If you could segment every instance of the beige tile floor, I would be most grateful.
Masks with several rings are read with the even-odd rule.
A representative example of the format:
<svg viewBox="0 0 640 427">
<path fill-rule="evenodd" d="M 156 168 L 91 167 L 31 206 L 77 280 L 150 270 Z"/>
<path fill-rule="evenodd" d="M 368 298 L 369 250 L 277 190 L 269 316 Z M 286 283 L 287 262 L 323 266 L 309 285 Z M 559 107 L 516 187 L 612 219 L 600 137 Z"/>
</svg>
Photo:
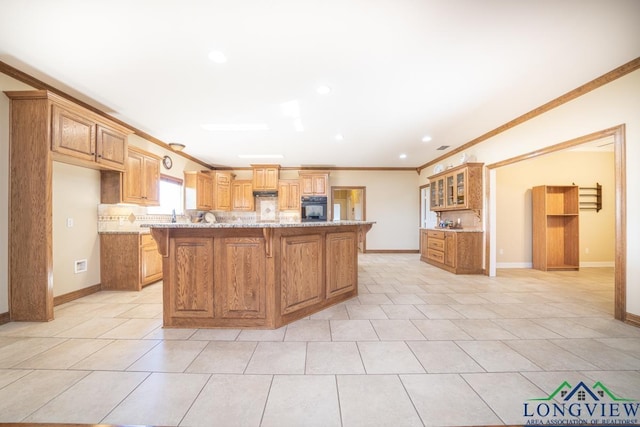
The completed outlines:
<svg viewBox="0 0 640 427">
<path fill-rule="evenodd" d="M 502 270 L 495 279 L 482 276 L 455 276 L 420 262 L 417 255 L 366 254 L 360 256 L 359 297 L 276 330 L 229 330 L 161 329 L 161 284 L 152 285 L 139 292 L 101 292 L 55 308 L 56 320 L 48 323 L 11 323 L 0 326 L 0 422 L 38 422 L 213 426 L 421 426 L 524 424 L 522 406 L 527 399 L 546 396 L 564 381 L 601 381 L 619 395 L 640 399 L 640 329 L 613 320 L 613 269 L 603 268 L 551 273 L 528 270 Z"/>
</svg>

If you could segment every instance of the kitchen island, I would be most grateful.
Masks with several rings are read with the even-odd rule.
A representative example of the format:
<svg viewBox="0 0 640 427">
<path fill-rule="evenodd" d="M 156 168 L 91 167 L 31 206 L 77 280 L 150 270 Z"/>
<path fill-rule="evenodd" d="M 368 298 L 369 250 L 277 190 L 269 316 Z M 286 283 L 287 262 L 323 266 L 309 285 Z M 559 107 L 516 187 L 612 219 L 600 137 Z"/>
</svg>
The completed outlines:
<svg viewBox="0 0 640 427">
<path fill-rule="evenodd" d="M 255 223 L 251 224 L 223 223 L 204 224 L 200 223 L 145 224 L 158 244 L 158 250 L 163 257 L 163 323 L 167 328 L 276 328 L 319 311 L 357 295 L 358 243 L 375 222 L 365 221 L 341 221 L 336 222 L 278 223 Z"/>
</svg>

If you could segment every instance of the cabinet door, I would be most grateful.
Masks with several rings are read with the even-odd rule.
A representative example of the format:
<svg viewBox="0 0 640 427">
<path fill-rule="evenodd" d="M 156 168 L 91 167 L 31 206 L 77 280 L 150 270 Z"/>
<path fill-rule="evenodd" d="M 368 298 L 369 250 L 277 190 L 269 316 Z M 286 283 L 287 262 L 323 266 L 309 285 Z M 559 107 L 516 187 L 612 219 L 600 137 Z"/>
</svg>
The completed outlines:
<svg viewBox="0 0 640 427">
<path fill-rule="evenodd" d="M 327 195 L 327 180 L 325 176 L 314 176 L 313 179 L 313 189 L 314 195 Z"/>
<path fill-rule="evenodd" d="M 313 195 L 314 188 L 313 187 L 313 180 L 312 176 L 306 175 L 300 177 L 300 182 L 301 192 L 303 196 L 309 195 Z"/>
<path fill-rule="evenodd" d="M 145 201 L 145 205 L 151 206 L 160 204 L 159 197 L 160 167 L 160 160 L 155 158 L 144 156 L 143 179 L 144 185 L 143 189 L 144 193 L 143 196 Z"/>
<path fill-rule="evenodd" d="M 342 232 L 340 233 L 327 233 L 326 240 L 326 298 L 330 298 L 345 293 L 350 292 L 355 290 L 357 286 L 357 234 L 354 232 Z"/>
<path fill-rule="evenodd" d="M 96 160 L 97 162 L 114 168 L 123 169 L 125 168 L 125 160 L 127 156 L 127 136 L 104 125 L 97 125 L 96 130 Z"/>
<path fill-rule="evenodd" d="M 421 258 L 426 258 L 427 256 L 428 244 L 428 234 L 427 230 L 421 230 L 420 233 L 420 250 Z"/>
<path fill-rule="evenodd" d="M 245 238 L 231 237 L 227 238 L 216 239 L 216 250 L 220 255 L 220 264 L 215 273 L 215 292 L 217 316 L 223 318 L 233 318 L 237 319 L 250 318 L 264 319 L 266 315 L 266 263 L 264 243 L 264 238 Z"/>
<path fill-rule="evenodd" d="M 456 236 L 456 232 L 446 232 L 445 235 L 444 261 L 445 265 L 454 268 L 456 267 L 457 249 Z"/>
<path fill-rule="evenodd" d="M 265 189 L 270 190 L 276 190 L 278 187 L 278 179 L 279 175 L 278 170 L 277 168 L 266 168 L 265 171 Z"/>
<path fill-rule="evenodd" d="M 446 207 L 455 207 L 456 203 L 455 191 L 454 179 L 454 175 L 447 175 L 444 179 L 445 183 Z"/>
<path fill-rule="evenodd" d="M 323 283 L 322 248 L 322 235 L 317 234 L 313 235 L 287 236 L 281 237 L 281 259 L 287 261 L 280 264 L 281 291 L 280 298 L 281 315 L 289 314 L 322 301 L 323 297 L 322 287 Z"/>
<path fill-rule="evenodd" d="M 231 190 L 230 183 L 228 179 L 219 179 L 217 176 L 216 181 L 215 196 L 215 200 L 214 209 L 218 210 L 227 211 L 231 210 Z"/>
<path fill-rule="evenodd" d="M 288 210 L 300 210 L 300 186 L 299 182 L 292 182 L 289 184 L 288 205 Z"/>
<path fill-rule="evenodd" d="M 288 210 L 290 201 L 289 200 L 289 194 L 290 184 L 285 182 L 280 182 L 278 188 L 278 204 L 280 210 Z"/>
<path fill-rule="evenodd" d="M 214 318 L 214 304 L 213 285 L 214 263 L 213 238 L 200 237 L 174 238 L 170 239 L 169 271 L 172 277 L 171 283 L 172 288 L 164 291 L 169 295 L 169 302 L 165 305 L 169 318 Z"/>
<path fill-rule="evenodd" d="M 197 174 L 196 195 L 196 209 L 203 210 L 209 210 L 213 209 L 213 180 L 211 176 L 203 174 Z"/>
<path fill-rule="evenodd" d="M 251 181 L 239 180 L 232 183 L 231 188 L 232 210 L 245 211 L 253 211 L 253 186 Z"/>
<path fill-rule="evenodd" d="M 145 201 L 144 197 L 145 185 L 143 178 L 145 163 L 145 156 L 142 154 L 132 150 L 130 150 L 127 157 L 127 162 L 125 172 L 123 172 L 123 178 L 124 184 L 122 190 L 122 201 L 126 203 L 134 203 L 143 205 Z"/>
<path fill-rule="evenodd" d="M 56 105 L 52 105 L 52 150 L 57 152 L 75 157 L 84 160 L 95 161 L 96 155 L 96 123 L 93 121 L 71 111 L 65 109 Z"/>
<path fill-rule="evenodd" d="M 140 260 L 140 280 L 143 285 L 149 284 L 162 279 L 163 271 L 163 264 L 162 266 L 163 259 L 157 249 L 157 245 L 150 235 L 141 235 Z"/>
<path fill-rule="evenodd" d="M 457 206 L 463 207 L 467 207 L 467 184 L 466 186 L 467 178 L 467 170 L 462 171 L 458 172 L 454 175 L 455 185 L 455 202 Z"/>
</svg>

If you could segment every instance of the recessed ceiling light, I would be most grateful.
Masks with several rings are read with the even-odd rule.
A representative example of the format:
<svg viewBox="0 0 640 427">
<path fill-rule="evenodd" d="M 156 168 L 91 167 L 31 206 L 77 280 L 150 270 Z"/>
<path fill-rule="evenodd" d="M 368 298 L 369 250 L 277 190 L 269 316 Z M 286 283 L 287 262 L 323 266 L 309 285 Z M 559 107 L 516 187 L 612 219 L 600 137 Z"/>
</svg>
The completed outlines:
<svg viewBox="0 0 640 427">
<path fill-rule="evenodd" d="M 426 135 L 422 137 L 422 142 L 430 142 L 432 139 L 432 137 L 428 135 Z"/>
<path fill-rule="evenodd" d="M 257 158 L 258 159 L 280 159 L 285 157 L 281 154 L 242 154 L 237 156 L 240 158 L 245 159 Z"/>
<path fill-rule="evenodd" d="M 209 124 L 204 124 L 200 125 L 206 130 L 213 131 L 258 131 L 269 130 L 269 126 L 265 123 L 211 123 Z"/>
<path fill-rule="evenodd" d="M 320 85 L 322 86 L 318 86 L 316 90 L 317 93 L 323 95 L 327 94 L 331 92 L 331 88 L 330 87 L 325 85 Z"/>
<path fill-rule="evenodd" d="M 344 140 L 344 136 L 342 134 L 338 133 L 339 134 L 336 134 L 334 138 L 336 138 L 334 139 L 338 141 L 342 141 Z"/>
<path fill-rule="evenodd" d="M 400 160 L 401 159 L 405 159 L 407 158 L 407 154 L 403 153 L 399 155 Z"/>
<path fill-rule="evenodd" d="M 215 50 L 213 50 L 209 52 L 208 56 L 211 61 L 215 63 L 221 64 L 227 62 L 227 59 L 223 52 Z"/>
</svg>

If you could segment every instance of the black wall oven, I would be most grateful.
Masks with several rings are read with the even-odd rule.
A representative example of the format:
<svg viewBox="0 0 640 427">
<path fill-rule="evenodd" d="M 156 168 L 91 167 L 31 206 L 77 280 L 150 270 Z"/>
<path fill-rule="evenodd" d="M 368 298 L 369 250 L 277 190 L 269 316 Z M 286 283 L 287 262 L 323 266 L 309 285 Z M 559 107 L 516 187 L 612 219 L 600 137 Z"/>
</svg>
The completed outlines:
<svg viewBox="0 0 640 427">
<path fill-rule="evenodd" d="M 301 198 L 301 222 L 323 221 L 327 221 L 327 197 L 311 196 L 306 196 Z"/>
</svg>

